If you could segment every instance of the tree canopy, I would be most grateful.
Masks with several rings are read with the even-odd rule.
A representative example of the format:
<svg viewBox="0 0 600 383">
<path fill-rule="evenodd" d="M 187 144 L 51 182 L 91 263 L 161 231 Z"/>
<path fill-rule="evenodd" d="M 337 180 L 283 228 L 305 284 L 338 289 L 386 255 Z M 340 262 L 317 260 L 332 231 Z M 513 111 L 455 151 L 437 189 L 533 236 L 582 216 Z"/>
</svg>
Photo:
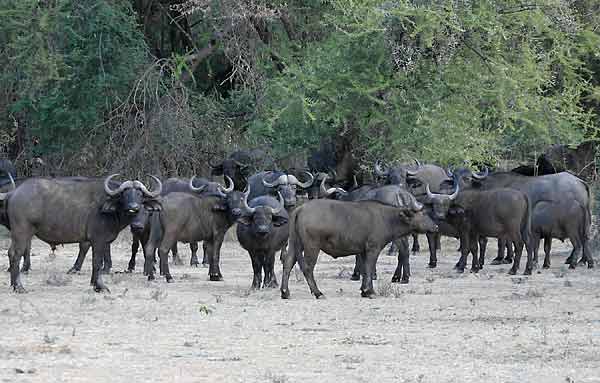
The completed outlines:
<svg viewBox="0 0 600 383">
<path fill-rule="evenodd" d="M 488 1 L 462 0 L 299 0 L 277 1 L 251 0 L 131 0 L 44 0 L 6 0 L 0 6 L 0 149 L 14 159 L 40 155 L 71 172 L 98 172 L 116 170 L 165 174 L 194 171 L 202 172 L 208 159 L 242 147 L 267 146 L 275 157 L 316 147 L 323 139 L 342 137 L 352 143 L 354 154 L 366 164 L 377 158 L 401 160 L 413 157 L 445 164 L 460 162 L 494 162 L 502 158 L 527 158 L 552 143 L 578 144 L 585 139 L 597 139 L 600 119 L 600 4 L 591 0 Z"/>
</svg>

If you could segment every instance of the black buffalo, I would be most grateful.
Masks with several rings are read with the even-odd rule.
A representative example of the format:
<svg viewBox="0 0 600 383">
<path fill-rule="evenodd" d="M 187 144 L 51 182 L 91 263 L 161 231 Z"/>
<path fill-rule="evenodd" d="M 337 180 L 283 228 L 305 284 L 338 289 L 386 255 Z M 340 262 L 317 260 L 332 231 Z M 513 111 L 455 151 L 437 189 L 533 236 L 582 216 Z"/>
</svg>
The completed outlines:
<svg viewBox="0 0 600 383">
<path fill-rule="evenodd" d="M 210 175 L 217 176 L 226 176 L 232 179 L 238 191 L 242 191 L 246 189 L 248 176 L 256 171 L 274 169 L 274 163 L 266 153 L 260 149 L 242 150 L 231 153 L 228 157 L 219 163 L 210 163 L 212 169 Z"/>
<path fill-rule="evenodd" d="M 568 238 L 573 246 L 573 250 L 566 262 L 572 269 L 576 267 L 578 255 L 582 255 L 581 262 L 587 262 L 589 268 L 593 267 L 594 263 L 588 244 L 591 223 L 590 192 L 588 185 L 575 175 L 565 172 L 535 177 L 530 177 L 510 172 L 504 172 L 475 174 L 465 168 L 454 171 L 455 177 L 463 186 L 478 189 L 489 190 L 501 187 L 507 187 L 522 191 L 529 197 L 532 205 L 532 231 L 534 238 L 535 254 L 541 238 L 545 239 L 546 259 L 546 267 L 549 266 L 550 243 L 552 238 L 564 239 Z M 502 259 L 496 258 L 493 263 L 501 263 Z"/>
<path fill-rule="evenodd" d="M 237 220 L 237 236 L 241 245 L 249 253 L 252 263 L 254 277 L 251 287 L 257 289 L 261 287 L 261 274 L 264 269 L 263 287 L 277 287 L 277 281 L 274 271 L 275 253 L 286 244 L 288 237 L 288 215 L 284 207 L 283 197 L 279 196 L 279 201 L 270 196 L 262 196 L 254 198 L 248 203 L 246 193 L 242 200 L 242 215 Z"/>
<path fill-rule="evenodd" d="M 111 244 L 122 229 L 130 224 L 134 216 L 143 208 L 160 209 L 160 204 L 157 199 L 161 193 L 162 183 L 154 176 L 158 186 L 155 191 L 149 191 L 141 181 L 126 181 L 120 184 L 110 181 L 117 175 L 112 175 L 104 179 L 79 179 L 73 180 L 34 178 L 26 180 L 19 188 L 9 194 L 8 215 L 11 228 L 11 245 L 9 250 L 11 281 L 11 285 L 16 292 L 26 292 L 20 280 L 19 271 L 20 259 L 30 247 L 33 235 L 50 244 L 91 242 L 93 257 L 91 282 L 96 292 L 108 290 L 101 277 L 100 272 L 105 254 L 109 252 Z"/>
<path fill-rule="evenodd" d="M 335 258 L 356 254 L 360 254 L 363 265 L 361 296 L 370 297 L 374 295 L 372 280 L 372 273 L 381 249 L 390 242 L 415 231 L 419 232 L 436 231 L 438 226 L 420 209 L 402 208 L 386 205 L 375 201 L 347 202 L 321 199 L 307 202 L 293 211 L 290 220 L 290 250 L 284 259 L 281 293 L 283 299 L 289 298 L 288 284 L 291 270 L 297 261 L 304 274 L 313 295 L 319 299 L 322 295 L 315 282 L 313 272 L 320 249 Z"/>
<path fill-rule="evenodd" d="M 151 233 L 145 248 L 145 264 L 144 271 L 150 281 L 154 279 L 154 254 L 158 248 L 161 274 L 165 276 L 168 282 L 172 281 L 168 266 L 167 256 L 170 249 L 178 242 L 193 242 L 204 241 L 204 250 L 207 255 L 209 264 L 209 277 L 211 281 L 219 281 L 223 279 L 220 269 L 220 251 L 226 232 L 235 222 L 241 213 L 241 202 L 242 192 L 232 191 L 224 198 L 218 195 L 199 196 L 191 193 L 174 192 L 166 195 L 162 198 L 162 209 L 160 214 L 153 214 L 150 218 Z"/>
</svg>

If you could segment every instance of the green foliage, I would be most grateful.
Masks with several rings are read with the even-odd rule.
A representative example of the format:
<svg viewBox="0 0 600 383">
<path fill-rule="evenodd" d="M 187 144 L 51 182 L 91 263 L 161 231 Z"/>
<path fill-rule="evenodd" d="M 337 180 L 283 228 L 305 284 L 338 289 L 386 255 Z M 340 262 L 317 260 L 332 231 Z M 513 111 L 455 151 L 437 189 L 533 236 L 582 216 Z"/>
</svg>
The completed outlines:
<svg viewBox="0 0 600 383">
<path fill-rule="evenodd" d="M 10 114 L 25 116 L 29 127 L 29 134 L 40 138 L 40 154 L 74 149 L 90 134 L 91 130 L 103 122 L 109 111 L 127 96 L 131 85 L 145 59 L 145 47 L 142 35 L 137 28 L 134 16 L 127 1 L 63 0 L 52 2 L 41 2 L 32 0 L 4 1 L 0 15 L 0 35 L 6 44 L 2 83 L 15 89 L 14 101 L 9 106 Z"/>
<path fill-rule="evenodd" d="M 370 156 L 384 155 L 389 158 L 417 157 L 446 163 L 465 160 L 480 161 L 534 151 L 554 142 L 573 143 L 581 141 L 586 133 L 594 130 L 590 112 L 582 102 L 598 93 L 591 85 L 585 59 L 598 48 L 599 36 L 573 11 L 559 1 L 547 0 L 538 6 L 529 8 L 510 1 L 442 1 L 373 1 L 359 2 L 339 0 L 323 16 L 333 31 L 324 40 L 307 45 L 300 60 L 289 66 L 281 76 L 268 81 L 267 95 L 253 130 L 258 135 L 267 134 L 283 148 L 300 145 L 313 145 L 319 136 L 339 133 L 351 126 L 359 128 L 361 142 Z"/>
</svg>

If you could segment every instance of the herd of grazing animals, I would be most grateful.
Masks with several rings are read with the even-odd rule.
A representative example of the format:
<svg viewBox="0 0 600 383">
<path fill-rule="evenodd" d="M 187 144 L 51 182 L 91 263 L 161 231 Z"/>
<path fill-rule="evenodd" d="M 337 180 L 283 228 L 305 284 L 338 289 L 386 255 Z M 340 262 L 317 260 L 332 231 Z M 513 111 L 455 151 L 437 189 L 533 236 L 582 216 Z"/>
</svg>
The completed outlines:
<svg viewBox="0 0 600 383">
<path fill-rule="evenodd" d="M 313 273 L 320 250 L 335 258 L 355 255 L 355 269 L 352 279 L 362 279 L 361 296 L 374 296 L 373 281 L 376 277 L 376 262 L 382 249 L 391 242 L 398 257 L 398 265 L 391 282 L 409 283 L 409 237 L 413 236 L 413 252 L 418 245 L 417 234 L 426 234 L 430 253 L 429 268 L 436 268 L 441 235 L 460 239 L 460 258 L 455 267 L 458 272 L 464 272 L 468 255 L 472 256 L 471 272 L 476 272 L 484 266 L 487 237 L 498 238 L 498 255 L 491 264 L 512 263 L 510 275 L 518 271 L 523 250 L 528 254 L 524 272 L 528 276 L 536 266 L 540 241 L 544 240 L 544 268 L 550 267 L 551 238 L 568 239 L 574 248 L 566 262 L 574 269 L 578 263 L 594 264 L 588 244 L 591 221 L 590 190 L 584 181 L 568 172 L 529 177 L 512 172 L 473 172 L 465 167 L 448 171 L 431 163 L 386 167 L 377 161 L 373 171 L 379 183 L 360 185 L 355 180 L 341 179 L 332 169 L 292 172 L 274 171 L 270 164 L 254 170 L 248 164 L 261 154 L 239 151 L 217 164 L 212 164 L 212 176 L 223 176 L 226 185 L 203 178 L 161 180 L 152 175 L 153 188 L 138 180 L 116 180 L 116 173 L 105 178 L 77 177 L 35 177 L 19 179 L 8 161 L 2 163 L 0 178 L 0 223 L 10 230 L 9 267 L 11 286 L 18 293 L 26 292 L 19 275 L 30 270 L 31 241 L 34 235 L 54 248 L 60 244 L 79 243 L 80 251 L 70 273 L 80 271 L 87 252 L 92 249 L 91 284 L 96 292 L 109 291 L 101 276 L 112 268 L 110 246 L 124 228 L 129 226 L 133 236 L 132 253 L 126 272 L 135 271 L 137 249 L 142 248 L 144 256 L 143 274 L 150 280 L 155 279 L 157 259 L 159 273 L 169 282 L 174 281 L 169 269 L 168 254 L 172 251 L 174 263 L 182 263 L 177 251 L 177 242 L 189 243 L 192 251 L 190 266 L 199 266 L 198 242 L 203 242 L 203 265 L 207 266 L 210 281 L 221 281 L 220 252 L 226 232 L 237 222 L 237 238 L 250 257 L 253 271 L 252 288 L 273 288 L 279 286 L 275 273 L 276 252 L 281 251 L 282 272 L 281 298 L 290 297 L 288 285 L 291 270 L 297 262 L 304 275 L 315 298 L 322 297 Z"/>
</svg>

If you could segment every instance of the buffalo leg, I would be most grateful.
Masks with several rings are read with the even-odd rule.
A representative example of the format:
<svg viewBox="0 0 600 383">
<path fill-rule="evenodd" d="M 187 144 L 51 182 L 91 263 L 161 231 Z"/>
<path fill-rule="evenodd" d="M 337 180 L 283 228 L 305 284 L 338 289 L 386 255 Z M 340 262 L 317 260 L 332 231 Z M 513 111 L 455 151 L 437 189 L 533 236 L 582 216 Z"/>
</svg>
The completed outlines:
<svg viewBox="0 0 600 383">
<path fill-rule="evenodd" d="M 472 264 L 471 271 L 472 273 L 476 273 L 480 270 L 481 266 L 481 262 L 479 258 L 479 242 L 481 238 L 481 237 L 476 240 L 471 240 L 470 242 L 470 246 L 469 250 L 472 255 Z"/>
<path fill-rule="evenodd" d="M 551 251 L 552 239 L 551 237 L 545 237 L 544 240 L 544 255 L 545 253 L 543 268 L 550 268 L 551 264 L 551 260 L 550 255 Z"/>
<path fill-rule="evenodd" d="M 485 263 L 485 255 L 487 247 L 488 240 L 487 237 L 480 236 L 478 240 L 479 248 L 479 269 L 482 269 Z"/>
<path fill-rule="evenodd" d="M 586 235 L 583 239 L 583 258 L 587 261 L 588 267 L 589 268 L 594 268 L 594 261 L 590 251 L 589 245 L 589 241 Z"/>
<path fill-rule="evenodd" d="M 206 241 L 204 241 L 203 244 L 203 259 L 202 263 L 203 267 L 206 267 L 210 265 L 211 261 L 210 256 L 211 256 L 208 250 L 208 245 Z"/>
<path fill-rule="evenodd" d="M 506 251 L 506 256 L 504 259 L 503 263 L 506 264 L 510 264 L 513 262 L 514 256 L 514 243 L 511 241 L 506 241 L 505 245 Z"/>
<path fill-rule="evenodd" d="M 506 245 L 507 241 L 505 239 L 499 238 L 498 239 L 498 247 L 497 254 L 496 258 L 493 259 L 491 263 L 493 265 L 499 265 L 504 263 L 504 252 Z"/>
<path fill-rule="evenodd" d="M 283 261 L 283 268 L 280 291 L 282 299 L 289 299 L 290 295 L 289 288 L 289 280 L 291 271 L 296 263 L 296 253 L 303 251 L 301 247 L 290 249 L 287 254 Z M 304 265 L 301 267 L 304 268 Z"/>
<path fill-rule="evenodd" d="M 461 234 L 460 239 L 460 243 L 461 255 L 459 260 L 455 267 L 459 273 L 464 273 L 464 269 L 467 263 L 468 255 L 470 253 L 471 247 L 470 238 L 469 234 Z"/>
<path fill-rule="evenodd" d="M 183 265 L 183 262 L 178 253 L 177 243 L 175 242 L 176 243 L 172 246 L 171 250 L 173 258 L 173 264 L 176 265 Z M 163 275 L 163 271 L 161 269 L 161 275 Z M 160 253 L 159 256 L 160 258 Z"/>
<path fill-rule="evenodd" d="M 318 257 L 320 249 L 318 248 L 305 248 L 304 253 L 304 267 L 302 270 L 309 286 L 311 292 L 315 297 L 316 299 L 320 299 L 323 295 L 318 288 L 316 282 L 314 278 L 314 270 Z"/>
<path fill-rule="evenodd" d="M 391 242 L 391 243 L 388 250 L 388 256 L 395 256 L 397 254 L 398 250 L 397 246 L 396 246 L 395 242 Z"/>
<path fill-rule="evenodd" d="M 198 247 L 198 243 L 196 242 L 190 242 L 190 249 L 191 251 L 190 266 L 198 267 L 199 263 L 197 255 Z"/>
<path fill-rule="evenodd" d="M 277 288 L 278 284 L 276 276 L 274 272 L 275 253 L 271 253 L 269 254 L 265 254 L 265 258 L 263 259 L 264 277 L 263 287 L 268 288 Z"/>
<path fill-rule="evenodd" d="M 355 255 L 355 264 L 354 268 L 353 273 L 350 279 L 354 281 L 356 281 L 360 280 L 361 272 L 361 267 L 360 262 L 359 255 Z"/>
<path fill-rule="evenodd" d="M 22 284 L 20 277 L 20 262 L 21 258 L 25 255 L 25 253 L 30 246 L 31 239 L 27 240 L 28 243 L 22 243 L 22 241 L 16 241 L 14 235 L 11 239 L 11 245 L 9 249 L 9 266 L 11 278 L 11 285 L 16 293 L 25 293 L 26 291 Z"/>
<path fill-rule="evenodd" d="M 280 254 L 280 260 L 283 264 L 283 261 L 285 258 L 287 254 L 288 248 L 288 243 L 286 240 L 286 242 L 281 249 Z"/>
<path fill-rule="evenodd" d="M 367 252 L 362 255 L 364 267 L 364 271 L 362 275 L 361 296 L 363 297 L 372 298 L 375 294 L 373 286 L 373 280 L 372 276 L 374 271 L 378 256 L 381 250 L 382 249 L 377 249 L 373 250 L 367 250 Z"/>
<path fill-rule="evenodd" d="M 94 288 L 95 292 L 110 292 L 107 286 L 103 283 L 101 269 L 103 265 L 105 255 L 108 251 L 109 244 L 104 242 L 99 241 L 92 244 L 92 270 L 91 283 Z"/>
<path fill-rule="evenodd" d="M 168 254 L 171 249 L 176 245 L 176 241 L 172 239 L 172 241 L 165 237 L 158 248 L 158 252 L 160 265 L 159 270 L 160 268 L 160 274 L 165 276 L 166 281 L 169 283 L 173 281 L 173 278 L 170 273 L 168 261 Z"/>
<path fill-rule="evenodd" d="M 25 253 L 23 257 L 23 265 L 21 269 L 21 272 L 26 274 L 30 271 L 31 267 L 31 244 L 30 244 Z"/>
<path fill-rule="evenodd" d="M 435 268 L 437 265 L 437 252 L 440 247 L 438 247 L 439 240 L 440 234 L 438 233 L 427 233 L 426 235 L 428 243 L 430 255 L 430 259 L 428 265 L 429 268 Z"/>
<path fill-rule="evenodd" d="M 413 241 L 412 248 L 412 252 L 420 252 L 420 246 L 417 233 L 412 235 Z"/>
<path fill-rule="evenodd" d="M 69 274 L 73 274 L 78 272 L 81 271 L 82 266 L 91 245 L 89 242 L 80 242 L 79 244 L 79 248 L 78 255 L 74 264 L 68 271 L 67 273 Z M 102 263 L 104 263 L 104 255 L 102 258 Z"/>
<path fill-rule="evenodd" d="M 397 256 L 398 258 L 398 262 L 397 267 L 392 278 L 392 283 L 408 283 L 410 274 L 409 261 L 409 248 L 408 237 L 402 237 L 394 242 L 398 250 Z"/>
<path fill-rule="evenodd" d="M 515 275 L 517 272 L 520 266 L 520 262 L 523 250 L 523 247 L 524 243 L 520 242 L 516 242 L 514 243 L 515 247 L 515 251 L 514 255 L 513 264 L 509 272 L 510 275 Z"/>
<path fill-rule="evenodd" d="M 131 257 L 126 272 L 133 272 L 135 269 L 136 261 L 136 257 L 138 250 L 140 246 L 140 241 L 138 237 L 134 236 L 132 241 L 131 252 Z"/>
<path fill-rule="evenodd" d="M 261 259 L 261 255 L 256 253 L 249 253 L 252 265 L 253 271 L 253 279 L 251 289 L 260 289 L 261 285 L 262 275 L 262 267 L 263 267 Z"/>
<path fill-rule="evenodd" d="M 209 251 L 211 259 L 209 270 L 209 279 L 212 281 L 222 281 L 223 277 L 220 270 L 220 252 L 223 240 L 224 240 L 224 235 L 215 235 L 213 242 L 211 244 L 211 251 Z"/>
<path fill-rule="evenodd" d="M 106 274 L 110 273 L 110 271 L 112 268 L 112 259 L 110 250 L 110 246 L 106 248 L 108 249 L 104 255 L 102 272 Z M 88 248 L 89 249 L 90 245 L 86 243 L 82 244 L 80 242 L 80 250 L 82 246 L 87 247 L 85 250 L 87 252 Z"/>
</svg>

